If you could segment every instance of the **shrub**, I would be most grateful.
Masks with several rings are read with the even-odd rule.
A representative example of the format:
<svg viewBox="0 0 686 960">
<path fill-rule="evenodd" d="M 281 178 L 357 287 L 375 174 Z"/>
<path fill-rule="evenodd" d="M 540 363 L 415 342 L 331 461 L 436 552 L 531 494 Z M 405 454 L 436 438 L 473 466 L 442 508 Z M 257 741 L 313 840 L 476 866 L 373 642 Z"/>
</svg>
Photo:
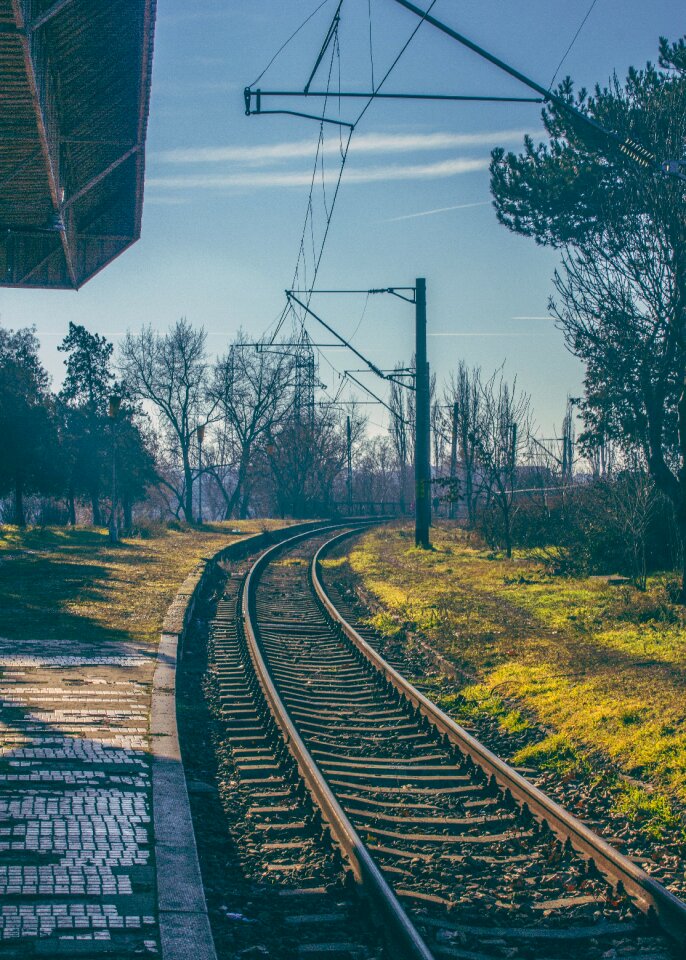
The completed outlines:
<svg viewBox="0 0 686 960">
<path fill-rule="evenodd" d="M 166 524 L 161 521 L 148 518 L 139 518 L 135 523 L 128 535 L 132 537 L 137 537 L 142 540 L 158 539 L 165 536 L 169 529 L 176 529 L 171 526 L 171 522 Z M 179 524 L 178 529 L 181 529 Z"/>
</svg>

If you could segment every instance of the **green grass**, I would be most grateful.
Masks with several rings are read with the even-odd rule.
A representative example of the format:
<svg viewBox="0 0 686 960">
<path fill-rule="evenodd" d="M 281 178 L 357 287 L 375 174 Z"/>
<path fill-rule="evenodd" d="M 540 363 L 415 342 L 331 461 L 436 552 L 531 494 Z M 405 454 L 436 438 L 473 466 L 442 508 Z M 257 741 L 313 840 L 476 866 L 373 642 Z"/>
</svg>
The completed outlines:
<svg viewBox="0 0 686 960">
<path fill-rule="evenodd" d="M 550 771 L 562 776 L 588 776 L 591 772 L 590 764 L 577 747 L 561 734 L 554 734 L 537 743 L 524 748 L 517 752 L 513 758 L 515 764 L 520 765 L 535 764 L 538 768 Z"/>
<path fill-rule="evenodd" d="M 640 825 L 647 834 L 657 841 L 679 837 L 682 842 L 686 841 L 686 832 L 683 821 L 675 811 L 667 798 L 661 793 L 649 792 L 644 788 L 633 785 L 622 784 L 617 787 L 614 804 L 615 812 L 631 822 Z"/>
<path fill-rule="evenodd" d="M 600 578 L 569 579 L 552 577 L 530 555 L 517 553 L 511 561 L 490 552 L 473 536 L 451 524 L 439 523 L 432 529 L 433 551 L 417 551 L 411 543 L 408 528 L 397 525 L 367 532 L 350 552 L 350 566 L 379 604 L 378 622 L 420 632 L 474 681 L 458 697 L 448 692 L 449 707 L 465 720 L 481 711 L 497 718 L 502 730 L 521 731 L 530 718 L 554 733 L 537 746 L 528 761 L 567 773 L 585 771 L 588 756 L 603 755 L 621 772 L 650 784 L 650 808 L 686 802 L 686 624 L 683 609 L 669 602 L 664 577 L 651 577 L 645 594 L 628 587 L 611 586 Z M 640 811 L 637 801 L 622 800 L 628 813 L 632 804 Z"/>
</svg>

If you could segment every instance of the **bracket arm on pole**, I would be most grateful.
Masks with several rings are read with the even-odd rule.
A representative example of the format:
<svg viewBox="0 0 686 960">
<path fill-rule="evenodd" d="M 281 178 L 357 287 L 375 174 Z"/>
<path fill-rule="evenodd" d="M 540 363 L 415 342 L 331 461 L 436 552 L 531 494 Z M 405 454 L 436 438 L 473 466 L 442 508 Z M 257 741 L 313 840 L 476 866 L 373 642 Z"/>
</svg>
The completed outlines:
<svg viewBox="0 0 686 960">
<path fill-rule="evenodd" d="M 558 109 L 600 135 L 629 159 L 642 168 L 649 169 L 666 176 L 684 176 L 668 162 L 664 164 L 659 163 L 656 156 L 649 149 L 627 137 L 623 139 L 616 133 L 606 128 L 551 91 L 547 89 L 466 37 L 407 0 L 394 0 L 400 5 L 503 71 L 539 94 L 547 102 L 553 103 Z"/>
<path fill-rule="evenodd" d="M 349 349 L 374 373 L 379 377 L 384 380 L 388 379 L 383 372 L 340 335 L 308 306 L 304 303 L 290 290 L 284 291 L 289 301 L 294 301 L 338 340 L 341 344 Z"/>
</svg>

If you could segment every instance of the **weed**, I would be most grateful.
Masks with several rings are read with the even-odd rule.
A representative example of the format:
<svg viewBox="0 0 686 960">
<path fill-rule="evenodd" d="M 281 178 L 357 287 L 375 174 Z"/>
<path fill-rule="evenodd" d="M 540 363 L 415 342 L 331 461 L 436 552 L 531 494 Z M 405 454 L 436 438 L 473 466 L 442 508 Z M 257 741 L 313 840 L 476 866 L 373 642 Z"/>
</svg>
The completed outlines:
<svg viewBox="0 0 686 960">
<path fill-rule="evenodd" d="M 384 611 L 366 619 L 365 622 L 383 636 L 389 638 L 393 638 L 398 636 L 403 633 L 403 627 L 394 619 L 392 615 Z"/>
<path fill-rule="evenodd" d="M 548 770 L 562 776 L 584 777 L 590 775 L 591 767 L 588 761 L 582 754 L 567 738 L 560 734 L 554 734 L 537 743 L 527 746 L 518 751 L 513 758 L 514 762 L 519 765 L 524 765 L 532 763 L 540 769 Z"/>
<path fill-rule="evenodd" d="M 613 807 L 616 813 L 621 815 L 631 822 L 640 824 L 646 833 L 658 841 L 679 836 L 682 840 L 686 839 L 686 825 L 683 820 L 674 810 L 667 797 L 657 792 L 651 792 L 640 786 L 626 783 L 620 784 L 614 798 Z"/>
</svg>

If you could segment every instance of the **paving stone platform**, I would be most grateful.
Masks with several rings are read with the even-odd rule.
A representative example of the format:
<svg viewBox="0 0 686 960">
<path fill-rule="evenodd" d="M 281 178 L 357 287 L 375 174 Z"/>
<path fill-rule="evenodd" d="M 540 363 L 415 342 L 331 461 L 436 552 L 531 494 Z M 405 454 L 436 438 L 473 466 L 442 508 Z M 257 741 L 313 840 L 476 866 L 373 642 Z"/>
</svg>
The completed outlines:
<svg viewBox="0 0 686 960">
<path fill-rule="evenodd" d="M 38 641 L 20 644 L 0 638 L 0 957 L 119 957 L 160 955 L 151 813 L 150 697 L 156 653 L 123 655 L 120 649 L 104 650 Z"/>
</svg>

